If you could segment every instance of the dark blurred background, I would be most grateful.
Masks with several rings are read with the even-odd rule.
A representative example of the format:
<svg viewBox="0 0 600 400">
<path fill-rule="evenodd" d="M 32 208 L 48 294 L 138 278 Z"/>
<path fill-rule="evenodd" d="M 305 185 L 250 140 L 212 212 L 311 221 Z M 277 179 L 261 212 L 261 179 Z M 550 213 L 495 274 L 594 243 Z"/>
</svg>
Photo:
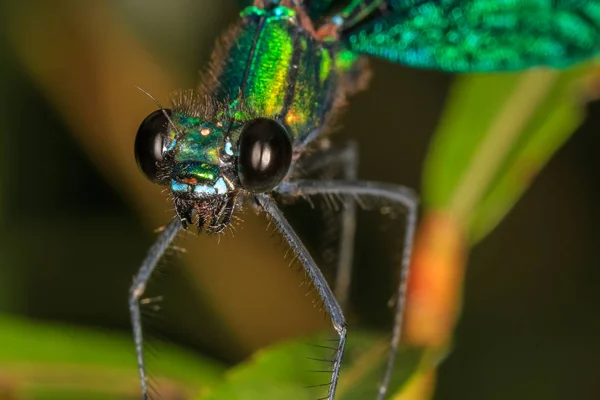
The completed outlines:
<svg viewBox="0 0 600 400">
<path fill-rule="evenodd" d="M 153 229 L 168 221 L 173 211 L 164 194 L 136 171 L 132 145 L 138 124 L 156 106 L 135 88 L 137 84 L 165 103 L 171 90 L 195 87 L 199 69 L 208 61 L 213 41 L 238 15 L 235 1 L 164 0 L 91 3 L 65 0 L 20 2 L 5 0 L 0 4 L 0 90 L 1 174 L 0 311 L 44 321 L 56 321 L 103 330 L 131 331 L 126 296 L 133 275 L 154 238 Z M 599 104 L 590 104 L 588 120 L 550 162 L 509 215 L 494 232 L 474 248 L 469 260 L 463 311 L 452 352 L 441 367 L 435 399 L 597 399 L 600 394 L 600 321 L 597 310 L 600 304 L 599 233 L 600 167 Z M 302 278 L 283 258 L 286 249 L 266 229 L 266 222 L 249 211 L 234 235 L 221 239 L 187 236 L 180 244 L 188 250 L 187 255 L 170 255 L 152 291 L 165 296 L 162 312 L 150 323 L 168 340 L 228 363 L 240 361 L 257 349 L 275 341 L 315 331 L 327 324 L 299 286 Z M 360 178 L 399 183 L 419 190 L 423 162 L 453 75 L 417 70 L 372 60 L 373 76 L 369 90 L 355 95 L 341 121 L 343 128 L 333 138 L 338 141 L 354 139 L 360 144 Z M 390 282 L 394 252 L 380 225 L 380 218 L 361 212 L 357 237 L 355 283 L 352 288 L 352 324 L 382 329 L 389 326 L 390 313 L 385 304 L 393 292 Z M 318 248 L 309 223 L 286 207 L 311 247 Z"/>
</svg>

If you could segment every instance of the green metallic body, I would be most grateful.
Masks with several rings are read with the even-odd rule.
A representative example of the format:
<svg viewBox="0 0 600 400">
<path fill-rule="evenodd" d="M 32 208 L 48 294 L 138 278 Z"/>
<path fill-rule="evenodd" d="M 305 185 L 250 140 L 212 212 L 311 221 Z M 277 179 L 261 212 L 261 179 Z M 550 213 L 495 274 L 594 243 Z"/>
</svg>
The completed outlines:
<svg viewBox="0 0 600 400">
<path fill-rule="evenodd" d="M 338 101 L 344 98 L 343 78 L 353 65 L 354 58 L 339 50 L 339 43 L 334 41 L 319 41 L 310 27 L 302 26 L 299 10 L 278 6 L 268 10 L 251 6 L 242 11 L 240 21 L 218 49 L 203 86 L 203 93 L 196 95 L 190 93 L 181 95 L 173 101 L 173 121 L 175 126 L 171 129 L 169 149 L 174 150 L 174 170 L 165 172 L 174 178 L 171 187 L 176 193 L 188 192 L 193 198 L 219 193 L 212 188 L 222 176 L 229 191 L 234 189 L 237 177 L 222 167 L 233 157 L 239 135 L 244 124 L 257 117 L 275 119 L 287 129 L 297 154 L 326 126 L 327 120 Z"/>
<path fill-rule="evenodd" d="M 302 142 L 313 131 L 323 125 L 324 120 L 334 104 L 337 94 L 337 84 L 340 72 L 333 61 L 336 56 L 336 42 L 323 43 L 315 39 L 311 33 L 301 25 L 296 10 L 280 6 L 267 11 L 254 7 L 248 7 L 241 13 L 242 17 L 238 27 L 238 35 L 221 61 L 222 65 L 217 67 L 214 78 L 217 82 L 215 89 L 210 95 L 216 100 L 228 103 L 233 110 L 240 102 L 256 116 L 271 118 L 281 122 L 288 130 L 294 141 Z M 240 114 L 235 117 L 242 120 L 245 116 Z"/>
</svg>

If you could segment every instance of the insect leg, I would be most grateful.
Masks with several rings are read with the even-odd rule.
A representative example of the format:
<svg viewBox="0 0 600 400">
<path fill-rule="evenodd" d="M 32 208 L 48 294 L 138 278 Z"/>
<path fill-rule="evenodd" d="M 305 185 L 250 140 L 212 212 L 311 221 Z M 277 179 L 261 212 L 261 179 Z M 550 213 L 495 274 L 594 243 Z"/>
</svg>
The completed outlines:
<svg viewBox="0 0 600 400">
<path fill-rule="evenodd" d="M 338 380 L 341 363 L 346 340 L 346 322 L 341 308 L 327 282 L 308 251 L 295 232 L 273 199 L 269 196 L 265 194 L 257 194 L 256 198 L 258 202 L 262 207 L 270 216 L 273 222 L 288 243 L 300 262 L 302 266 L 311 280 L 324 303 L 325 308 L 340 339 L 334 359 L 332 371 L 332 377 L 329 384 L 328 399 L 333 400 Z"/>
<path fill-rule="evenodd" d="M 387 392 L 400 339 L 403 320 L 407 279 L 409 270 L 418 210 L 418 198 L 411 190 L 402 186 L 364 181 L 331 181 L 302 180 L 281 183 L 276 189 L 279 193 L 290 195 L 302 195 L 343 194 L 384 199 L 401 205 L 407 212 L 405 230 L 405 239 L 401 264 L 400 278 L 399 282 L 391 346 L 385 373 L 380 385 L 377 399 L 382 400 Z"/>
<path fill-rule="evenodd" d="M 142 392 L 142 400 L 148 400 L 148 391 L 143 354 L 143 340 L 141 319 L 139 301 L 145 290 L 148 281 L 158 262 L 177 234 L 182 227 L 181 221 L 176 218 L 168 224 L 150 249 L 135 277 L 129 293 L 129 304 L 136 352 Z"/>
<path fill-rule="evenodd" d="M 334 292 L 342 308 L 346 309 L 348 300 L 352 274 L 354 241 L 356 228 L 356 203 L 352 197 L 348 196 L 344 198 L 344 206 L 341 212 L 341 227 L 338 254 L 338 262 L 334 285 Z M 315 153 L 310 156 L 299 165 L 301 170 L 300 174 L 307 175 L 338 165 L 342 166 L 342 179 L 347 180 L 356 180 L 358 164 L 358 149 L 355 142 L 349 142 L 343 145 L 335 147 Z"/>
</svg>

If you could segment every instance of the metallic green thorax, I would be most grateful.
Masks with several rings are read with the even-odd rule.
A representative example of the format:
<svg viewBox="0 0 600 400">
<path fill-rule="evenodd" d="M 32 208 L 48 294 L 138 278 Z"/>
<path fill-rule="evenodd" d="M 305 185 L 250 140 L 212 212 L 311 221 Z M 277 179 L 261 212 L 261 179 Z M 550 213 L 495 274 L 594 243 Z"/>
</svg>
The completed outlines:
<svg viewBox="0 0 600 400">
<path fill-rule="evenodd" d="M 296 11 L 279 5 L 269 11 L 250 6 L 242 11 L 240 24 L 229 48 L 216 70 L 216 89 L 212 95 L 215 99 L 229 104 L 233 110 L 240 102 L 255 115 L 275 119 L 285 125 L 295 141 L 304 141 L 312 131 L 323 125 L 324 120 L 333 106 L 337 95 L 336 89 L 340 72 L 333 60 L 336 56 L 336 44 L 318 41 L 300 25 Z M 235 116 L 240 120 L 248 119 L 241 113 Z"/>
</svg>

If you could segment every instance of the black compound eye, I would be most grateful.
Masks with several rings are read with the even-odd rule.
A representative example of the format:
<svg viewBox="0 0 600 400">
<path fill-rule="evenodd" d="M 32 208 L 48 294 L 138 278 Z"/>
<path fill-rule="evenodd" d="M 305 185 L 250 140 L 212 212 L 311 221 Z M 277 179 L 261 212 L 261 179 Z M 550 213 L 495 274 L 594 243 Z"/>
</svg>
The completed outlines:
<svg viewBox="0 0 600 400">
<path fill-rule="evenodd" d="M 165 113 L 170 116 L 172 110 L 167 109 L 163 110 L 157 110 L 148 115 L 141 124 L 139 128 L 136 136 L 134 148 L 136 161 L 139 168 L 147 178 L 154 182 L 159 182 L 157 175 L 158 170 L 157 163 L 163 159 L 163 145 L 167 130 L 169 121 Z"/>
<path fill-rule="evenodd" d="M 247 123 L 243 129 L 239 141 L 238 171 L 241 184 L 247 190 L 254 192 L 265 192 L 278 185 L 288 172 L 292 157 L 292 142 L 285 128 L 275 120 L 264 118 L 257 118 Z"/>
</svg>

